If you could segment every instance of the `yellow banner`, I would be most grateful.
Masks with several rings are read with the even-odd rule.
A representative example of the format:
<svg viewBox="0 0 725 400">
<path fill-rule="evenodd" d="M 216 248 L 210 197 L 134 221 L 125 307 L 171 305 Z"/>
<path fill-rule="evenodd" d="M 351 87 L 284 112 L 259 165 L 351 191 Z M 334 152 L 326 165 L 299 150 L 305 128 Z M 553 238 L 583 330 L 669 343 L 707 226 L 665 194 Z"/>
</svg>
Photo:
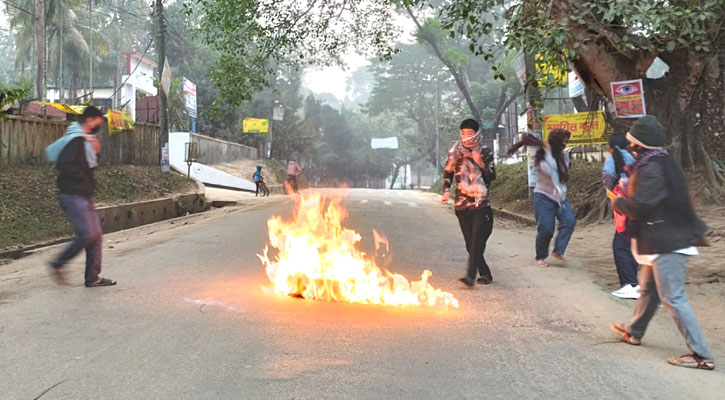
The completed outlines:
<svg viewBox="0 0 725 400">
<path fill-rule="evenodd" d="M 269 133 L 269 119 L 248 118 L 243 119 L 243 133 Z"/>
<path fill-rule="evenodd" d="M 536 73 L 539 78 L 537 79 L 539 86 L 546 87 L 550 87 L 553 85 L 559 86 L 560 85 L 568 84 L 568 71 L 557 67 L 544 61 L 542 56 L 536 53 L 535 58 L 535 67 Z"/>
<path fill-rule="evenodd" d="M 75 105 L 70 105 L 61 103 L 37 102 L 36 103 L 38 104 L 52 107 L 69 114 L 80 115 L 82 114 L 86 107 L 87 106 Z"/>
<path fill-rule="evenodd" d="M 549 133 L 554 129 L 564 129 L 571 132 L 570 145 L 579 145 L 606 144 L 609 136 L 613 133 L 610 127 L 606 124 L 603 111 L 599 111 L 591 113 L 586 112 L 567 114 L 544 115 L 543 132 L 544 140 L 548 140 Z"/>
<path fill-rule="evenodd" d="M 115 110 L 108 110 L 107 118 L 108 122 L 108 128 L 109 136 L 113 135 L 122 131 L 134 130 L 135 124 L 133 118 L 129 112 L 123 112 Z"/>
</svg>

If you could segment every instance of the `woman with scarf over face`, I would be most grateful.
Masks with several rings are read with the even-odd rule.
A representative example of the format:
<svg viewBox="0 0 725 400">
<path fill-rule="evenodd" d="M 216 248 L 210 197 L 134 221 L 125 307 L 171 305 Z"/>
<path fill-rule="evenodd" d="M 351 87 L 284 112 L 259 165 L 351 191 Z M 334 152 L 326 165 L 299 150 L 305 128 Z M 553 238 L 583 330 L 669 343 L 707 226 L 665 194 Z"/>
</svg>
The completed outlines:
<svg viewBox="0 0 725 400">
<path fill-rule="evenodd" d="M 548 267 L 546 260 L 549 255 L 550 243 L 554 235 L 556 220 L 559 221 L 559 230 L 552 255 L 559 263 L 565 264 L 564 254 L 573 233 L 576 222 L 576 217 L 566 198 L 568 174 L 570 163 L 568 155 L 564 151 L 571 135 L 568 130 L 560 129 L 555 129 L 550 132 L 547 143 L 529 133 L 519 142 L 509 149 L 509 154 L 513 154 L 520 148 L 524 146 L 534 146 L 539 147 L 533 158 L 537 173 L 537 180 L 533 195 L 534 210 L 537 227 L 536 248 L 536 262 L 538 267 Z"/>
</svg>

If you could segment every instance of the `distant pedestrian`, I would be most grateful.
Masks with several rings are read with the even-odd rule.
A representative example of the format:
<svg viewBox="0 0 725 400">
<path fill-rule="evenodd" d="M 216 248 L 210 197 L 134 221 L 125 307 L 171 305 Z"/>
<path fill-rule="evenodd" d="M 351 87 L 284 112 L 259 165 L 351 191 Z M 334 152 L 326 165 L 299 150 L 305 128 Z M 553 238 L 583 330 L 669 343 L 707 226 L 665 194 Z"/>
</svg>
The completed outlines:
<svg viewBox="0 0 725 400">
<path fill-rule="evenodd" d="M 302 173 L 303 171 L 300 165 L 295 160 L 291 160 L 288 164 L 287 175 L 287 182 L 290 187 L 288 191 L 290 190 L 295 193 L 299 192 L 298 191 L 298 175 Z"/>
<path fill-rule="evenodd" d="M 255 196 L 258 196 L 259 194 L 260 187 L 260 183 L 263 182 L 263 178 L 262 171 L 263 166 L 261 165 L 256 165 L 256 170 L 253 175 L 253 179 L 256 185 Z"/>
<path fill-rule="evenodd" d="M 640 273 L 640 296 L 635 304 L 634 315 L 628 324 L 612 324 L 611 329 L 629 344 L 639 345 L 649 323 L 661 302 L 665 306 L 685 339 L 690 352 L 682 356 L 670 358 L 668 363 L 678 366 L 711 370 L 715 366 L 713 355 L 685 293 L 686 267 L 689 258 L 698 254 L 697 244 L 703 244 L 707 226 L 695 214 L 684 173 L 664 148 L 664 129 L 654 116 L 644 116 L 634 123 L 626 136 L 637 159 L 632 166 L 633 173 L 627 188 L 627 198 L 619 197 L 613 203 L 614 209 L 632 221 L 632 250 L 635 258 L 642 266 Z"/>
<path fill-rule="evenodd" d="M 448 153 L 443 178 L 443 193 L 442 204 L 447 204 L 450 197 L 450 190 L 455 176 L 455 210 L 469 255 L 467 265 L 466 275 L 458 280 L 470 287 L 474 286 L 474 282 L 481 284 L 490 284 L 493 280 L 491 271 L 484 257 L 487 241 L 492 233 L 493 225 L 493 213 L 490 205 L 489 190 L 490 183 L 496 178 L 496 173 L 493 154 L 491 150 L 483 145 L 478 123 L 472 119 L 467 119 L 460 124 L 460 140 L 455 143 Z M 480 276 L 476 281 L 477 271 Z"/>
<path fill-rule="evenodd" d="M 46 156 L 58 171 L 57 183 L 59 190 L 58 200 L 75 233 L 75 237 L 55 259 L 50 263 L 51 275 L 58 284 L 66 284 L 64 266 L 83 249 L 86 253 L 85 287 L 94 287 L 116 285 L 115 281 L 100 277 L 102 258 L 102 228 L 92 200 L 96 185 L 94 177 L 94 170 L 97 166 L 100 147 L 96 134 L 105 120 L 102 111 L 92 106 L 87 106 L 77 122 L 73 122 L 68 128 L 65 135 L 46 148 Z"/>
<path fill-rule="evenodd" d="M 621 288 L 611 293 L 617 297 L 627 299 L 639 299 L 639 285 L 637 281 L 637 276 L 639 265 L 633 257 L 631 249 L 631 233 L 627 223 L 626 217 L 614 210 L 615 232 L 612 245 L 614 259 Z M 626 150 L 628 143 L 624 133 L 610 136 L 608 143 L 608 150 L 612 155 L 605 160 L 602 171 L 603 183 L 605 189 L 616 195 L 623 195 L 629 178 L 625 168 L 635 162 L 635 158 Z"/>
<path fill-rule="evenodd" d="M 562 264 L 566 263 L 564 255 L 574 231 L 576 223 L 576 217 L 567 199 L 567 183 L 569 174 L 570 162 L 569 157 L 565 150 L 571 135 L 569 131 L 562 129 L 555 129 L 550 132 L 547 143 L 530 134 L 525 135 L 523 139 L 509 149 L 509 154 L 513 154 L 520 148 L 524 146 L 534 146 L 539 147 L 533 157 L 533 161 L 536 167 L 536 185 L 534 189 L 533 201 L 534 211 L 537 226 L 536 247 L 536 264 L 540 267 L 548 267 L 547 259 L 551 241 L 554 235 L 556 219 L 559 223 L 558 230 L 552 257 Z"/>
</svg>

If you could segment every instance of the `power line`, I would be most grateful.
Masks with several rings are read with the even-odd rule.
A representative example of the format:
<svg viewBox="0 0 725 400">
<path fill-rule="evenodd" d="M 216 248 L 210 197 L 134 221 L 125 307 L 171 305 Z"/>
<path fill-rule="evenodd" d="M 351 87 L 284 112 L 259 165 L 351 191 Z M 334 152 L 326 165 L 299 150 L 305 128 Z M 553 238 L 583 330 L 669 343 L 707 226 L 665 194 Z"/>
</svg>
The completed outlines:
<svg viewBox="0 0 725 400">
<path fill-rule="evenodd" d="M 121 87 L 123 87 L 128 80 L 135 72 L 145 57 L 153 42 L 153 40 L 150 40 L 147 46 L 138 62 L 135 66 L 134 68 L 123 82 L 117 87 L 115 89 L 110 98 L 113 99 L 116 94 Z"/>
</svg>

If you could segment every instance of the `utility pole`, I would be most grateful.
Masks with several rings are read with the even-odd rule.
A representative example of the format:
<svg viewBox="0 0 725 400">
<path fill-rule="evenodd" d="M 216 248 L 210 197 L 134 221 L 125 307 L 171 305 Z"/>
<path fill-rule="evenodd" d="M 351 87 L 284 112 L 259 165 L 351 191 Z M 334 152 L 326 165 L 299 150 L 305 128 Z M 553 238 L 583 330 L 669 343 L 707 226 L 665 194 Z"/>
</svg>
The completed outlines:
<svg viewBox="0 0 725 400">
<path fill-rule="evenodd" d="M 89 0 L 88 2 L 89 18 L 88 22 L 89 26 L 89 94 L 93 92 L 93 26 L 92 28 L 93 22 L 93 10 L 92 8 L 93 0 Z"/>
<path fill-rule="evenodd" d="M 56 83 L 58 94 L 58 103 L 64 103 L 64 91 L 63 87 L 64 83 L 63 74 L 64 73 L 63 68 L 64 39 L 64 5 L 62 0 L 59 1 L 60 11 L 60 22 L 58 42 L 59 53 L 58 66 L 58 74 L 56 79 Z"/>
<path fill-rule="evenodd" d="M 440 170 L 440 161 L 439 138 L 439 128 L 440 106 L 440 95 L 439 80 L 436 75 L 436 98 L 435 119 L 436 151 L 435 157 L 436 173 L 436 178 Z"/>
<path fill-rule="evenodd" d="M 163 4 L 162 0 L 155 0 L 154 5 L 155 44 L 158 60 L 160 74 L 158 75 L 163 78 L 166 55 L 165 52 L 165 23 L 163 13 Z M 169 134 L 168 129 L 167 101 L 166 94 L 160 86 L 158 91 L 159 107 L 159 120 L 160 128 L 159 141 L 160 143 L 159 148 L 163 153 L 163 148 L 168 142 L 168 138 Z"/>
</svg>

